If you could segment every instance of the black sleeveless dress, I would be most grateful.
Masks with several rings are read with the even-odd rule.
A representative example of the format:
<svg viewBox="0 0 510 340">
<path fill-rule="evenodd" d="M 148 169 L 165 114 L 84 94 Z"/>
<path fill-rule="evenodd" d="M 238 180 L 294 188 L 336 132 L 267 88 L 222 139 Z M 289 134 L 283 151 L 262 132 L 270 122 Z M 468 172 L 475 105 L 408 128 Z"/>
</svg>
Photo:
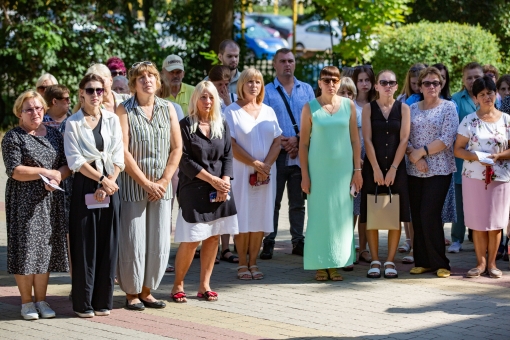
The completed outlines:
<svg viewBox="0 0 510 340">
<path fill-rule="evenodd" d="M 400 132 L 402 115 L 401 114 L 402 103 L 396 100 L 389 113 L 388 119 L 385 118 L 379 106 L 376 101 L 370 102 L 371 112 L 372 141 L 375 151 L 377 161 L 384 177 L 390 169 L 394 159 L 400 140 Z M 406 167 L 405 156 L 398 166 L 394 183 L 391 187 L 392 194 L 398 193 L 400 201 L 400 222 L 410 222 L 410 210 Z M 374 176 L 373 169 L 367 155 L 365 155 L 362 173 L 363 179 L 363 184 L 361 192 L 361 208 L 360 223 L 366 223 L 367 219 L 367 194 L 374 194 L 377 185 L 374 181 Z M 388 188 L 384 185 L 378 187 L 378 193 L 388 193 Z"/>
</svg>

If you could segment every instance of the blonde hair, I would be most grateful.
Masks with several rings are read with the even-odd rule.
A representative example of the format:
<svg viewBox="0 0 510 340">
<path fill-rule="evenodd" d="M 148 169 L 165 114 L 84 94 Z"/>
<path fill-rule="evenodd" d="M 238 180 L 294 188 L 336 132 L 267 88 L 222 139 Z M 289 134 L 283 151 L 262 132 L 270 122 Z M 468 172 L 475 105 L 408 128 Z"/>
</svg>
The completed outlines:
<svg viewBox="0 0 510 340">
<path fill-rule="evenodd" d="M 91 65 L 87 70 L 85 75 L 91 74 L 95 74 L 100 76 L 105 79 L 111 78 L 111 72 L 106 65 L 100 63 L 96 63 L 96 64 Z"/>
<path fill-rule="evenodd" d="M 350 77 L 344 76 L 346 77 L 342 77 L 340 81 L 340 86 L 338 92 L 340 92 L 344 90 L 350 91 L 353 93 L 353 97 L 356 98 L 357 94 L 357 90 L 355 85 L 353 81 Z"/>
<path fill-rule="evenodd" d="M 39 100 L 43 107 L 44 107 L 44 111 L 45 113 L 48 108 L 47 104 L 46 102 L 42 96 L 36 91 L 32 90 L 28 90 L 24 92 L 23 92 L 16 100 L 13 107 L 13 112 L 16 117 L 21 118 L 22 108 L 25 101 L 33 98 Z"/>
<path fill-rule="evenodd" d="M 161 79 L 160 74 L 158 70 L 154 64 L 147 65 L 147 64 L 142 63 L 133 68 L 131 68 L 128 73 L 129 80 L 128 85 L 132 93 L 136 93 L 136 82 L 137 78 L 141 76 L 146 72 L 155 76 L 156 80 L 156 94 L 158 94 L 161 87 Z"/>
<path fill-rule="evenodd" d="M 43 81 L 49 80 L 52 84 L 50 85 L 57 85 L 58 83 L 58 82 L 55 77 L 51 74 L 50 73 L 46 73 L 42 75 L 39 78 L 36 83 L 36 87 L 43 86 L 41 85 L 45 82 Z"/>
<path fill-rule="evenodd" d="M 254 68 L 250 68 L 243 71 L 240 76 L 237 83 L 237 95 L 239 100 L 245 100 L 244 96 L 243 89 L 244 84 L 253 79 L 260 80 L 261 82 L 261 90 L 256 99 L 257 104 L 261 104 L 264 98 L 265 90 L 263 77 L 260 71 Z"/>
<path fill-rule="evenodd" d="M 198 110 L 197 104 L 204 91 L 207 91 L 213 95 L 213 102 L 212 109 L 208 117 L 210 124 L 211 131 L 210 132 L 211 139 L 216 138 L 222 138 L 224 130 L 223 118 L 221 112 L 220 99 L 216 88 L 211 81 L 204 80 L 197 84 L 191 96 L 188 108 L 188 112 L 191 125 L 190 132 L 192 133 L 196 133 L 199 123 Z"/>
<path fill-rule="evenodd" d="M 411 78 L 419 77 L 421 71 L 427 67 L 425 64 L 421 63 L 416 63 L 411 66 L 411 67 L 406 74 L 406 76 L 405 81 L 400 94 L 405 94 L 407 99 L 408 98 L 415 92 L 412 91 L 411 82 Z"/>
</svg>

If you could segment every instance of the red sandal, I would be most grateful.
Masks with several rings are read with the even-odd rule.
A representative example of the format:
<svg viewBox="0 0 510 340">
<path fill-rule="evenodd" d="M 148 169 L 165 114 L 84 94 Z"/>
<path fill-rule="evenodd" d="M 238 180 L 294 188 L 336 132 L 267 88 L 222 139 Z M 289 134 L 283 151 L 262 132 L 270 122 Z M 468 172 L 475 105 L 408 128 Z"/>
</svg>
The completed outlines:
<svg viewBox="0 0 510 340">
<path fill-rule="evenodd" d="M 179 303 L 183 303 L 187 302 L 186 298 L 187 296 L 185 292 L 181 291 L 178 292 L 169 294 L 171 295 L 170 296 L 174 302 Z M 183 300 L 181 299 L 185 299 L 186 300 Z"/>
<path fill-rule="evenodd" d="M 203 293 L 197 293 L 197 297 L 200 299 L 203 299 L 207 301 L 214 302 L 212 301 L 217 301 L 218 297 L 218 295 L 216 292 L 212 291 L 207 291 Z M 212 299 L 211 301 L 211 298 L 215 298 L 217 299 Z"/>
</svg>

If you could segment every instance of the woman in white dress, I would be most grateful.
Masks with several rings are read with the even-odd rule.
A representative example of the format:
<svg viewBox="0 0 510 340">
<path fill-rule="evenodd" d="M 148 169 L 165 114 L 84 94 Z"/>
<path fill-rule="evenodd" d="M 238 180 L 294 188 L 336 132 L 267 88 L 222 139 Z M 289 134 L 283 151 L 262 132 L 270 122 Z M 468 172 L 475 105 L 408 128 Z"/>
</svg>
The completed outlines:
<svg viewBox="0 0 510 340">
<path fill-rule="evenodd" d="M 226 108 L 224 114 L 230 129 L 234 158 L 233 167 L 235 179 L 232 184 L 232 190 L 236 199 L 236 205 L 238 216 L 239 233 L 236 237 L 236 244 L 239 257 L 238 278 L 243 280 L 262 279 L 264 275 L 259 271 L 256 261 L 264 233 L 269 233 L 273 231 L 273 216 L 276 191 L 276 168 L 274 164 L 280 151 L 280 138 L 281 132 L 275 113 L 272 108 L 262 103 L 264 96 L 264 86 L 262 74 L 257 69 L 246 69 L 240 76 L 237 86 L 238 100 Z"/>
</svg>

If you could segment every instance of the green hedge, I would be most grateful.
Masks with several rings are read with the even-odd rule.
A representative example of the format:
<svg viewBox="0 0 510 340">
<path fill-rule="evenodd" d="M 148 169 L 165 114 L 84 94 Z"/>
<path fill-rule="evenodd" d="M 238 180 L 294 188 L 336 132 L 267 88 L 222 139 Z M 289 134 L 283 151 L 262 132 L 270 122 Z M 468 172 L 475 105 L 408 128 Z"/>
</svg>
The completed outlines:
<svg viewBox="0 0 510 340">
<path fill-rule="evenodd" d="M 396 73 L 399 83 L 403 86 L 406 73 L 410 66 L 417 62 L 423 62 L 430 65 L 441 62 L 449 68 L 451 82 L 450 87 L 452 94 L 460 90 L 463 66 L 468 63 L 474 61 L 484 64 L 492 64 L 500 69 L 500 74 L 503 74 L 501 58 L 499 42 L 496 36 L 478 26 L 463 25 L 455 23 L 431 23 L 426 21 L 415 24 L 410 24 L 383 34 L 380 38 L 379 47 L 372 59 L 374 70 L 391 69 Z"/>
</svg>

